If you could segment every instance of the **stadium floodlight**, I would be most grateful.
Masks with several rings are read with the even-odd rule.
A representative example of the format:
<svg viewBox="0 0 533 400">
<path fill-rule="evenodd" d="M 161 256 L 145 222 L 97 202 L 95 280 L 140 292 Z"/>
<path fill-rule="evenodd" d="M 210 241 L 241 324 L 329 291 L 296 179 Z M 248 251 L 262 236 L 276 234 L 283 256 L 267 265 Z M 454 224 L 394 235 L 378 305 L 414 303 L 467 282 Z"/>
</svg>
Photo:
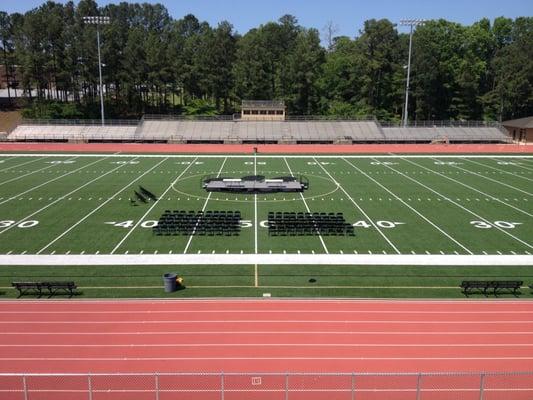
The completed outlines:
<svg viewBox="0 0 533 400">
<path fill-rule="evenodd" d="M 88 16 L 83 18 L 83 22 L 92 25 L 96 25 L 97 37 L 98 58 L 99 72 L 100 93 L 101 113 L 101 118 L 102 126 L 105 125 L 104 108 L 103 92 L 102 73 L 102 67 L 100 46 L 100 42 L 99 25 L 105 25 L 110 24 L 110 17 L 104 16 Z"/>
<path fill-rule="evenodd" d="M 423 26 L 426 22 L 426 20 L 420 19 L 404 19 L 400 21 L 400 26 L 410 26 L 409 52 L 408 59 L 407 72 L 406 91 L 405 98 L 404 117 L 403 126 L 407 128 L 408 122 L 408 104 L 410 85 L 411 56 L 412 52 L 412 43 L 413 33 L 414 27 Z"/>
</svg>

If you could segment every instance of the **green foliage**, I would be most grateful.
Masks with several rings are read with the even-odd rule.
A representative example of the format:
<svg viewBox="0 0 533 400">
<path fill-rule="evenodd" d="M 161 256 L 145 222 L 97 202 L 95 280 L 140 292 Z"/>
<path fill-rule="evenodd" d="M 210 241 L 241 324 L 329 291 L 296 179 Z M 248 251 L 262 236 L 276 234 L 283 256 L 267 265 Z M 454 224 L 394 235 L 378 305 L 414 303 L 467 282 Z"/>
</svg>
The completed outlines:
<svg viewBox="0 0 533 400">
<path fill-rule="evenodd" d="M 149 112 L 163 113 L 184 111 L 193 114 L 203 111 L 211 113 L 233 113 L 242 99 L 284 99 L 290 114 L 338 114 L 344 117 L 374 115 L 381 119 L 398 120 L 403 115 L 409 35 L 400 33 L 395 25 L 386 19 L 365 21 L 363 28 L 355 38 L 335 37 L 327 50 L 321 46 L 318 30 L 302 27 L 294 16 L 286 15 L 251 30 L 242 36 L 236 33 L 229 22 L 224 21 L 213 27 L 189 14 L 175 21 L 161 4 L 122 2 L 101 7 L 93 0 L 81 0 L 78 4 L 47 2 L 23 15 L 0 12 L 0 58 L 13 84 L 25 91 L 30 101 L 35 97 L 41 102 L 24 113 L 28 115 L 77 116 L 81 110 L 86 117 L 98 117 L 99 87 L 96 26 L 83 24 L 83 17 L 90 15 L 109 15 L 111 23 L 100 28 L 106 102 L 113 116 L 137 116 Z M 511 19 L 500 17 L 492 21 L 482 19 L 469 27 L 443 20 L 433 20 L 415 30 L 413 41 L 410 116 L 415 119 L 504 119 L 533 115 L 533 17 Z M 43 106 L 42 100 L 53 100 L 77 104 L 60 110 L 54 105 Z"/>
</svg>

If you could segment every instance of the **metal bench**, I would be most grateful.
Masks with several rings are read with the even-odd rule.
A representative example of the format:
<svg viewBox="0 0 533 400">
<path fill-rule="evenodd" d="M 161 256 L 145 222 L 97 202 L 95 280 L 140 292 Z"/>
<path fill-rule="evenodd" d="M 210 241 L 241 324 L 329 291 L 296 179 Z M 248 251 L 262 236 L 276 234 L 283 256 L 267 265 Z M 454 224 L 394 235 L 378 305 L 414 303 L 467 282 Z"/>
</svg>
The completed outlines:
<svg viewBox="0 0 533 400">
<path fill-rule="evenodd" d="M 466 295 L 479 291 L 485 295 L 487 295 L 489 290 L 491 290 L 493 295 L 497 295 L 500 290 L 510 290 L 513 295 L 517 295 L 517 291 L 522 287 L 524 281 L 463 281 L 460 286 L 462 288 L 462 292 Z"/>
<path fill-rule="evenodd" d="M 26 294 L 38 294 L 39 299 L 44 294 L 48 294 L 49 298 L 58 293 L 63 292 L 67 293 L 71 298 L 75 293 L 76 288 L 77 290 L 77 285 L 71 281 L 60 281 L 56 282 L 52 281 L 46 282 L 12 282 L 12 286 L 19 291 L 19 295 L 17 299 Z"/>
</svg>

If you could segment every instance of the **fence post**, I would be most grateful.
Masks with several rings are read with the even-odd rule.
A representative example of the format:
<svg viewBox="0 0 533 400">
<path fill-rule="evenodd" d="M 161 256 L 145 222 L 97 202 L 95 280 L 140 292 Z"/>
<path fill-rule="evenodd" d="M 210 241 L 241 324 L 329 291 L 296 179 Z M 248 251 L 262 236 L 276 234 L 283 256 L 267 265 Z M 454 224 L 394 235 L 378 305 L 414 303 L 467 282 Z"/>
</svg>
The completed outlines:
<svg viewBox="0 0 533 400">
<path fill-rule="evenodd" d="M 422 374 L 420 373 L 419 372 L 417 379 L 417 387 L 416 392 L 417 390 L 416 399 L 419 400 L 420 400 L 420 390 Z"/>
<path fill-rule="evenodd" d="M 155 381 L 155 399 L 158 400 L 159 400 L 159 377 L 158 373 L 155 373 L 155 377 L 154 375 Z"/>
<path fill-rule="evenodd" d="M 28 393 L 27 384 L 26 375 L 22 375 L 24 376 L 22 378 L 23 382 L 24 400 L 28 400 Z"/>
<path fill-rule="evenodd" d="M 224 392 L 224 372 L 221 372 L 221 400 L 224 400 L 225 395 Z"/>
<path fill-rule="evenodd" d="M 89 400 L 92 400 L 93 396 L 92 395 L 92 379 L 90 374 L 88 374 L 88 396 Z"/>
<path fill-rule="evenodd" d="M 484 394 L 484 387 L 485 373 L 481 373 L 480 378 L 480 395 L 479 399 L 482 400 L 483 400 Z"/>
<path fill-rule="evenodd" d="M 287 372 L 285 375 L 285 400 L 288 400 L 289 398 L 289 375 Z"/>
<path fill-rule="evenodd" d="M 351 380 L 351 400 L 355 400 L 355 373 L 352 373 Z"/>
</svg>

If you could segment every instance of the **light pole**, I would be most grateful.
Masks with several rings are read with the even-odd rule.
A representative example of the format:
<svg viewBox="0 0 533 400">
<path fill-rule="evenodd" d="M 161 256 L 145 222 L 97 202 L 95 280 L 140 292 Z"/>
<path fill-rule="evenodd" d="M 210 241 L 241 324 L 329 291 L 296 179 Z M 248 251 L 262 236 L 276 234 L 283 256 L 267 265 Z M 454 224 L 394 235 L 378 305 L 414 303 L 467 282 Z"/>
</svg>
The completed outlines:
<svg viewBox="0 0 533 400">
<path fill-rule="evenodd" d="M 426 21 L 421 19 L 405 19 L 400 21 L 400 26 L 409 26 L 410 28 L 409 50 L 407 72 L 406 91 L 405 98 L 404 117 L 403 126 L 407 128 L 408 122 L 408 104 L 410 85 L 411 56 L 412 52 L 413 27 L 420 26 L 424 25 Z"/>
<path fill-rule="evenodd" d="M 103 88 L 102 77 L 102 66 L 101 59 L 100 42 L 99 25 L 106 25 L 110 23 L 110 18 L 105 16 L 89 16 L 83 17 L 83 21 L 87 24 L 96 25 L 97 35 L 98 60 L 99 70 L 100 93 L 101 113 L 101 118 L 102 126 L 105 124 L 104 109 Z"/>
</svg>

